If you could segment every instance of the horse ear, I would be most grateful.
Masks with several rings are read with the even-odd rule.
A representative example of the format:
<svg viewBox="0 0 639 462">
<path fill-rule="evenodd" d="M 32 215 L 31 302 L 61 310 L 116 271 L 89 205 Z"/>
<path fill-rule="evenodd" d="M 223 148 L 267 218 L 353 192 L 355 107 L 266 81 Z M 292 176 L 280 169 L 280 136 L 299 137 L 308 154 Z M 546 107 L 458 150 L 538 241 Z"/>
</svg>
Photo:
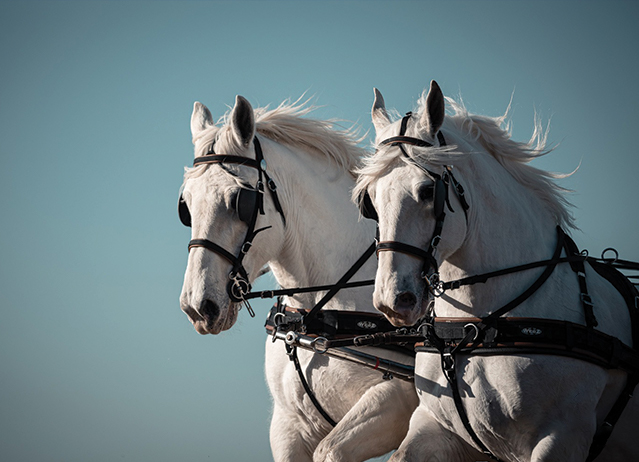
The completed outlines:
<svg viewBox="0 0 639 462">
<path fill-rule="evenodd" d="M 381 93 L 377 88 L 373 88 L 375 98 L 372 109 L 372 121 L 375 127 L 376 131 L 380 131 L 384 128 L 391 123 L 385 108 L 385 102 Z"/>
<path fill-rule="evenodd" d="M 445 102 L 443 94 L 438 84 L 433 79 L 430 84 L 430 89 L 426 99 L 426 106 L 423 112 L 421 120 L 421 125 L 427 129 L 429 134 L 433 137 L 435 136 L 443 124 L 445 112 Z"/>
<path fill-rule="evenodd" d="M 197 134 L 206 128 L 211 127 L 216 124 L 213 121 L 213 117 L 210 110 L 203 104 L 197 101 L 193 105 L 193 114 L 191 114 L 191 135 L 195 136 Z"/>
<path fill-rule="evenodd" d="M 231 111 L 230 124 L 232 131 L 237 142 L 243 147 L 247 147 L 253 139 L 255 132 L 254 110 L 248 101 L 243 97 L 237 94 L 235 105 Z"/>
</svg>

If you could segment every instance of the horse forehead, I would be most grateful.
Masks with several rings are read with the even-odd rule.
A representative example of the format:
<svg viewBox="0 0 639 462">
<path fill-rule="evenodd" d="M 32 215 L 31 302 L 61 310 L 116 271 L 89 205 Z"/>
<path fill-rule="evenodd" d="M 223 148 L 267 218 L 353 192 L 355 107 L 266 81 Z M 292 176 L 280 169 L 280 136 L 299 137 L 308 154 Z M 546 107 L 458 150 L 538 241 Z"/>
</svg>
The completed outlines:
<svg viewBox="0 0 639 462">
<path fill-rule="evenodd" d="M 377 194 L 384 200 L 401 199 L 408 194 L 412 194 L 414 185 L 423 181 L 424 179 L 417 170 L 408 165 L 403 165 L 394 168 L 378 180 L 376 184 Z"/>
<path fill-rule="evenodd" d="M 217 204 L 225 204 L 229 199 L 233 187 L 238 185 L 230 175 L 222 173 L 219 168 L 210 168 L 216 166 L 209 166 L 207 171 L 197 177 L 189 178 L 185 183 L 184 190 L 184 194 L 189 196 L 193 207 L 197 209 L 199 205 L 210 209 Z"/>
</svg>

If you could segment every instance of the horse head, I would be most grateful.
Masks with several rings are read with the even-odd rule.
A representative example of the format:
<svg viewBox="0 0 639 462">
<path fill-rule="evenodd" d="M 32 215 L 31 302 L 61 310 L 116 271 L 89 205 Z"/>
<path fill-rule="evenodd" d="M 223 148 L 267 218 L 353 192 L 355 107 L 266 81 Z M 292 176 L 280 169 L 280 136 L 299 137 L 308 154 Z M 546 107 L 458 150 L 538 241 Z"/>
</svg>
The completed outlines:
<svg viewBox="0 0 639 462">
<path fill-rule="evenodd" d="M 180 218 L 184 224 L 192 228 L 192 239 L 189 245 L 189 258 L 180 300 L 181 307 L 200 334 L 217 334 L 232 327 L 236 321 L 242 301 L 242 295 L 250 290 L 250 285 L 261 272 L 275 250 L 280 247 L 284 224 L 284 217 L 263 157 L 259 141 L 255 136 L 255 118 L 253 109 L 248 101 L 237 95 L 235 104 L 222 126 L 216 125 L 208 108 L 196 101 L 191 120 L 191 128 L 195 152 L 194 168 L 187 169 L 179 203 Z"/>
<path fill-rule="evenodd" d="M 360 199 L 363 213 L 378 218 L 379 241 L 377 251 L 379 259 L 373 301 L 376 308 L 387 316 L 392 323 L 399 326 L 412 326 L 426 314 L 433 288 L 437 283 L 438 269 L 443 260 L 457 250 L 464 240 L 467 228 L 465 213 L 468 206 L 457 188 L 458 181 L 451 166 L 442 161 L 442 156 L 431 156 L 432 153 L 444 153 L 449 149 L 440 130 L 444 122 L 444 97 L 438 85 L 433 81 L 420 113 L 410 114 L 393 123 L 387 113 L 381 93 L 376 88 L 372 116 L 376 132 L 377 152 L 367 159 L 359 171 L 358 183 L 353 196 Z"/>
</svg>

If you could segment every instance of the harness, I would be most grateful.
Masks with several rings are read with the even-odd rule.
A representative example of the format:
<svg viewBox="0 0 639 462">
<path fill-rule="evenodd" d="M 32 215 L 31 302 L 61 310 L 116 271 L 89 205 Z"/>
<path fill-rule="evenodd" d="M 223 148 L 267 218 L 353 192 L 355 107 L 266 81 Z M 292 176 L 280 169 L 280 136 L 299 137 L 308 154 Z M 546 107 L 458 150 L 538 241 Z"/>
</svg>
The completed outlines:
<svg viewBox="0 0 639 462">
<path fill-rule="evenodd" d="M 436 222 L 432 237 L 429 242 L 429 248 L 425 251 L 418 247 L 396 241 L 382 241 L 377 244 L 376 252 L 387 251 L 393 251 L 405 253 L 419 258 L 424 261 L 421 276 L 428 281 L 430 287 L 436 286 L 439 282 L 438 264 L 435 258 L 437 247 L 440 241 L 446 215 L 445 210 L 446 206 L 451 212 L 455 212 L 450 203 L 448 191 L 450 183 L 466 215 L 469 205 L 465 198 L 465 192 L 463 187 L 454 176 L 452 166 L 446 166 L 441 175 L 428 169 L 416 162 L 407 152 L 404 147 L 405 144 L 421 147 L 433 147 L 433 144 L 421 139 L 405 136 L 407 125 L 413 113 L 409 112 L 402 118 L 399 136 L 388 138 L 379 144 L 383 146 L 399 147 L 404 158 L 423 172 L 434 181 L 433 210 Z M 368 192 L 364 192 L 360 200 L 360 207 L 364 216 L 378 221 L 378 215 L 374 208 Z M 443 134 L 440 130 L 437 135 L 440 148 L 447 145 Z M 429 275 L 431 267 L 434 271 Z"/>
<path fill-rule="evenodd" d="M 322 407 L 309 385 L 301 368 L 297 355 L 297 347 L 309 349 L 317 353 L 324 354 L 380 370 L 386 379 L 396 377 L 406 380 L 413 380 L 414 367 L 381 358 L 347 347 L 382 344 L 376 335 L 395 329 L 381 314 L 356 312 L 348 313 L 322 309 L 339 290 L 375 284 L 373 280 L 349 281 L 375 252 L 376 242 L 372 243 L 358 259 L 335 284 L 252 292 L 248 273 L 243 265 L 243 259 L 250 249 L 257 234 L 271 227 L 255 228 L 258 214 L 264 215 L 265 180 L 277 211 L 286 227 L 286 219 L 278 197 L 276 184 L 267 172 L 267 166 L 259 140 L 254 136 L 255 159 L 225 154 L 217 154 L 212 146 L 206 155 L 194 159 L 193 166 L 209 164 L 235 164 L 257 169 L 258 179 L 253 189 L 243 188 L 238 192 L 234 206 L 239 219 L 247 225 L 247 231 L 243 242 L 236 254 L 209 240 L 200 238 L 192 239 L 188 246 L 189 251 L 195 247 L 202 247 L 221 256 L 232 264 L 226 289 L 230 300 L 235 303 L 243 303 L 252 318 L 256 315 L 248 300 L 259 298 L 278 298 L 278 302 L 269 315 L 266 325 L 267 332 L 273 337 L 273 341 L 280 339 L 285 342 L 287 353 L 293 363 L 305 390 L 318 411 L 332 427 L 337 424 Z M 300 310 L 286 309 L 280 297 L 319 291 L 328 291 L 310 310 Z M 181 223 L 191 228 L 191 215 L 186 202 L 181 194 L 178 203 L 178 212 Z M 420 337 L 416 336 L 408 348 L 399 349 L 414 357 L 414 344 Z M 357 344 L 355 339 L 364 335 L 374 336 Z"/>
<path fill-rule="evenodd" d="M 469 421 L 459 389 L 456 368 L 458 355 L 549 354 L 571 357 L 590 362 L 605 368 L 622 369 L 628 373 L 626 386 L 593 438 L 587 462 L 594 460 L 603 449 L 639 380 L 639 352 L 623 343 L 618 339 L 596 330 L 597 322 L 587 287 L 585 269 L 586 262 L 611 283 L 624 296 L 630 312 L 634 345 L 639 341 L 639 293 L 632 283 L 615 268 L 639 270 L 639 263 L 604 259 L 596 260 L 583 253 L 579 253 L 576 244 L 557 226 L 558 242 L 551 259 L 526 264 L 448 282 L 440 281 L 437 261 L 434 256 L 441 238 L 445 217 L 444 204 L 453 212 L 448 199 L 448 187 L 451 181 L 465 214 L 469 207 L 464 195 L 464 188 L 454 179 L 451 166 L 445 166 L 443 174 L 439 175 L 425 168 L 412 159 L 404 148 L 404 144 L 431 148 L 431 142 L 404 136 L 410 112 L 401 121 L 400 136 L 381 141 L 381 145 L 398 146 L 403 156 L 435 182 L 433 208 L 436 221 L 435 229 L 427 250 L 400 242 L 392 241 L 378 242 L 377 251 L 398 251 L 424 260 L 421 277 L 425 280 L 432 295 L 439 298 L 444 292 L 468 285 L 484 282 L 491 278 L 539 267 L 546 267 L 541 275 L 521 294 L 484 318 L 450 318 L 430 317 L 418 328 L 425 341 L 416 344 L 416 352 L 440 353 L 442 371 L 450 386 L 458 415 L 470 437 L 485 455 L 496 461 L 501 462 L 480 439 Z M 580 297 L 586 321 L 586 326 L 564 321 L 534 318 L 507 318 L 503 317 L 537 291 L 551 275 L 555 267 L 561 263 L 568 263 L 577 276 L 581 293 Z M 373 217 L 378 217 L 366 192 L 360 199 L 360 209 Z M 445 146 L 443 135 L 438 131 L 439 146 Z M 562 249 L 566 256 L 561 258 Z"/>
<path fill-rule="evenodd" d="M 255 314 L 246 297 L 250 293 L 251 287 L 248 274 L 242 263 L 245 256 L 249 251 L 254 239 L 258 233 L 270 228 L 271 226 L 255 229 L 258 213 L 264 215 L 264 193 L 265 189 L 263 178 L 265 178 L 276 209 L 280 215 L 285 226 L 286 220 L 278 197 L 276 184 L 268 174 L 266 170 L 267 165 L 258 138 L 254 136 L 255 159 L 232 155 L 216 154 L 214 150 L 214 143 L 206 155 L 194 159 L 193 166 L 209 164 L 236 164 L 256 169 L 258 173 L 258 179 L 254 189 L 240 189 L 236 200 L 235 209 L 241 221 L 248 225 L 244 241 L 236 255 L 207 239 L 192 239 L 188 245 L 189 252 L 194 247 L 202 247 L 219 255 L 232 264 L 232 269 L 229 274 L 229 282 L 226 287 L 229 298 L 234 303 L 243 302 L 252 318 Z M 191 227 L 191 215 L 183 196 L 181 195 L 178 202 L 178 210 L 180 219 L 185 226 Z"/>
</svg>

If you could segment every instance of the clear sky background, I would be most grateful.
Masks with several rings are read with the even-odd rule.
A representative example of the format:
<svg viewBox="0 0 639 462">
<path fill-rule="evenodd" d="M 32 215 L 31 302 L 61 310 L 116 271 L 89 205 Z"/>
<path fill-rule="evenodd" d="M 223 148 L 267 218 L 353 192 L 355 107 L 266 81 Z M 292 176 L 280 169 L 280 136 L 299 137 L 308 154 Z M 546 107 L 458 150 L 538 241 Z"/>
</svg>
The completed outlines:
<svg viewBox="0 0 639 462">
<path fill-rule="evenodd" d="M 554 153 L 535 162 L 537 167 L 560 172 L 580 171 L 560 184 L 577 191 L 570 195 L 581 231 L 574 234 L 579 245 L 598 255 L 604 247 L 615 246 L 623 258 L 639 260 L 637 199 L 639 164 L 639 3 L 632 1 L 367 1 L 151 1 L 0 1 L 0 459 L 10 461 L 271 461 L 267 435 L 271 404 L 263 372 L 264 317 L 271 302 L 254 303 L 258 317 L 252 320 L 243 310 L 234 329 L 215 337 L 196 334 L 177 302 L 186 264 L 190 232 L 177 221 L 176 202 L 184 168 L 193 158 L 189 122 L 194 100 L 207 104 L 217 119 L 240 93 L 255 106 L 274 105 L 307 92 L 321 108 L 315 117 L 345 119 L 371 131 L 372 87 L 381 89 L 388 107 L 409 111 L 431 79 L 436 79 L 446 95 L 462 95 L 472 113 L 501 116 L 513 95 L 513 137 L 523 141 L 531 136 L 535 109 L 551 126 L 550 141 L 560 145 Z M 274 282 L 267 277 L 258 287 L 269 288 Z"/>
</svg>

